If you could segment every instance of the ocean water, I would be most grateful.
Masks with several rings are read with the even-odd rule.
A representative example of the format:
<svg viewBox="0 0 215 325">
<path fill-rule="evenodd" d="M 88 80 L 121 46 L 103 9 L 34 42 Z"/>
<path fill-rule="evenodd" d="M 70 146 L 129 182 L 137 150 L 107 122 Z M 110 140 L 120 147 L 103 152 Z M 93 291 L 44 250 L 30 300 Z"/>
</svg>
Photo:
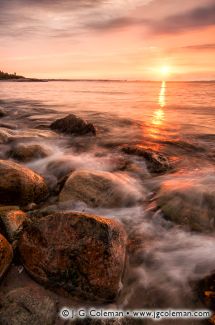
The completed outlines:
<svg viewBox="0 0 215 325">
<path fill-rule="evenodd" d="M 213 156 L 214 152 L 213 141 L 214 143 L 215 107 L 215 82 L 104 82 L 77 82 L 10 83 L 2 81 L 0 89 L 1 100 L 11 109 L 17 109 L 17 120 L 24 111 L 28 112 L 32 111 L 31 122 L 48 124 L 56 116 L 64 115 L 69 112 L 73 112 L 93 121 L 100 130 L 100 138 L 105 134 L 103 141 L 119 143 L 123 142 L 140 142 L 145 145 L 175 153 L 179 149 L 179 155 L 187 151 L 192 155 L 192 147 L 194 155 L 204 150 L 206 155 Z"/>
<path fill-rule="evenodd" d="M 156 197 L 156 193 L 164 181 L 173 180 L 177 177 L 195 184 L 200 178 L 204 180 L 204 189 L 214 187 L 215 139 L 215 82 L 209 82 L 95 82 L 80 81 L 70 82 L 57 81 L 53 82 L 0 82 L 0 105 L 7 112 L 7 116 L 0 120 L 0 131 L 5 133 L 0 145 L 2 159 L 7 159 L 7 153 L 15 143 L 38 143 L 48 148 L 51 152 L 49 158 L 39 159 L 27 164 L 27 166 L 40 173 L 46 178 L 51 190 L 57 186 L 58 177 L 70 168 L 76 170 L 83 169 L 107 171 L 115 175 L 119 159 L 125 158 L 119 148 L 125 144 L 139 144 L 167 155 L 174 167 L 172 171 L 160 176 L 150 176 L 145 164 L 141 159 L 130 157 L 139 169 L 139 173 L 123 172 L 124 177 L 133 178 L 134 182 L 129 183 L 132 188 L 125 188 L 124 192 L 132 190 L 144 198 L 143 202 L 130 207 L 124 207 L 116 209 L 93 209 L 79 202 L 75 206 L 66 206 L 67 211 L 73 209 L 90 212 L 120 220 L 126 227 L 129 238 L 135 243 L 126 270 L 121 295 L 116 303 L 116 307 L 129 309 L 158 308 L 204 308 L 193 287 L 195 283 L 214 273 L 215 269 L 215 240 L 214 233 L 204 233 L 192 232 L 166 220 L 160 210 L 155 208 L 152 197 Z M 73 113 L 90 121 L 97 127 L 97 139 L 81 138 L 73 138 L 66 136 L 58 136 L 50 132 L 49 124 L 56 119 L 69 113 Z M 63 209 L 57 205 L 56 197 L 49 203 L 56 209 Z M 171 320 L 171 324 L 185 324 L 185 320 L 180 322 Z M 202 203 L 200 213 L 204 211 L 206 203 Z M 54 168 L 49 168 L 50 163 L 55 163 Z M 165 322 L 159 324 L 170 324 L 169 320 Z M 188 324 L 197 324 L 196 320 Z M 143 324 L 151 324 L 150 320 Z M 201 187 L 199 191 L 201 197 Z"/>
</svg>

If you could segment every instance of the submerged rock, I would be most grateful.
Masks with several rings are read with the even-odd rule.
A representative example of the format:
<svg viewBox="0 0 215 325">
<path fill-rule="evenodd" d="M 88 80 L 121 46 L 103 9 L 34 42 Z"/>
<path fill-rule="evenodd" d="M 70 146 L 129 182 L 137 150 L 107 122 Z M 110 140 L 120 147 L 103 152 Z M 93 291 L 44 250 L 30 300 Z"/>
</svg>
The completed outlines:
<svg viewBox="0 0 215 325">
<path fill-rule="evenodd" d="M 60 194 L 59 199 L 60 202 L 72 201 L 73 202 L 85 202 L 88 206 L 93 207 L 103 207 L 110 208 L 135 205 L 139 201 L 142 199 L 142 194 L 138 184 L 135 180 L 124 174 L 120 173 L 113 174 L 113 173 L 97 171 L 82 170 L 80 171 L 75 171 L 67 180 Z"/>
<path fill-rule="evenodd" d="M 27 219 L 27 214 L 20 210 L 19 207 L 13 206 L 6 206 L 4 207 L 0 207 L 0 225 L 6 237 L 9 241 L 10 242 L 12 242 L 18 238 L 20 232 L 21 232 L 24 221 Z"/>
<path fill-rule="evenodd" d="M 86 121 L 78 117 L 73 114 L 70 114 L 64 118 L 58 119 L 50 125 L 50 126 L 52 130 L 67 134 L 76 135 L 96 135 L 96 130 L 93 124 Z"/>
<path fill-rule="evenodd" d="M 61 179 L 71 174 L 74 170 L 74 164 L 72 164 L 70 160 L 66 158 L 58 158 L 53 161 L 49 162 L 47 166 L 47 172 L 50 174 L 54 175 L 57 179 Z"/>
<path fill-rule="evenodd" d="M 170 163 L 167 157 L 160 153 L 149 149 L 146 149 L 140 145 L 133 145 L 129 146 L 123 146 L 121 150 L 127 154 L 134 155 L 136 155 L 144 158 L 146 162 L 146 164 L 150 172 L 155 173 L 162 173 L 167 171 L 171 168 Z"/>
<path fill-rule="evenodd" d="M 29 162 L 33 160 L 38 159 L 44 158 L 50 155 L 51 152 L 47 149 L 38 144 L 18 144 L 9 152 L 9 156 L 14 159 L 23 162 Z"/>
<path fill-rule="evenodd" d="M 189 176 L 175 177 L 172 179 L 164 181 L 158 194 L 158 204 L 161 208 L 166 218 L 181 225 L 187 225 L 191 230 L 202 231 L 211 231 L 215 229 L 215 177 L 211 175 L 206 176 Z"/>
<path fill-rule="evenodd" d="M 48 190 L 43 177 L 37 174 L 31 170 L 25 167 L 11 161 L 5 160 L 0 160 L 0 204 L 4 204 L 11 205 L 17 204 L 22 206 L 32 202 L 37 202 L 41 201 L 46 198 L 48 194 Z"/>
<path fill-rule="evenodd" d="M 0 233 L 0 279 L 2 278 L 5 272 L 6 272 L 10 265 L 12 261 L 13 257 L 13 251 L 11 246 L 5 238 Z"/>
<path fill-rule="evenodd" d="M 47 285 L 54 289 L 60 289 L 60 292 L 78 296 L 93 301 L 101 301 L 99 302 L 111 301 L 115 299 L 121 287 L 121 279 L 123 274 L 125 259 L 125 253 L 126 235 L 121 224 L 114 220 L 76 212 L 69 213 L 57 213 L 39 218 L 34 218 L 25 228 L 21 235 L 18 246 L 21 259 L 25 268 L 37 281 Z"/>
<path fill-rule="evenodd" d="M 50 297 L 49 297 L 44 289 L 40 288 L 25 287 L 21 287 L 13 290 L 1 297 L 0 302 L 0 325 L 42 325 L 40 324 L 50 325 L 54 324 L 57 314 L 57 309 L 55 301 Z"/>
</svg>

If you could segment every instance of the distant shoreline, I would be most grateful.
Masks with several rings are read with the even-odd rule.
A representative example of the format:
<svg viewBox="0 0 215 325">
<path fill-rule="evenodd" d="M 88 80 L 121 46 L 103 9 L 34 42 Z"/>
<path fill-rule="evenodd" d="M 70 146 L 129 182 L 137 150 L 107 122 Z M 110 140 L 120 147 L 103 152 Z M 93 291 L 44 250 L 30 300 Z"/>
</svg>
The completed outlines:
<svg viewBox="0 0 215 325">
<path fill-rule="evenodd" d="M 116 82 L 123 83 L 121 82 L 130 83 L 158 83 L 162 82 L 162 80 L 158 81 L 159 80 L 127 80 L 107 79 L 44 79 L 30 78 L 26 78 L 22 77 L 24 78 L 4 79 L 0 79 L 0 82 L 16 82 L 20 83 L 27 82 Z M 171 83 L 214 83 L 215 81 L 215 80 L 188 80 L 190 81 L 184 80 L 177 80 L 179 81 L 173 80 L 166 80 L 166 82 Z"/>
<path fill-rule="evenodd" d="M 49 81 L 44 79 L 28 78 L 13 78 L 15 79 L 9 78 L 11 79 L 0 79 L 0 82 L 19 82 L 17 83 L 24 82 L 47 82 Z"/>
</svg>

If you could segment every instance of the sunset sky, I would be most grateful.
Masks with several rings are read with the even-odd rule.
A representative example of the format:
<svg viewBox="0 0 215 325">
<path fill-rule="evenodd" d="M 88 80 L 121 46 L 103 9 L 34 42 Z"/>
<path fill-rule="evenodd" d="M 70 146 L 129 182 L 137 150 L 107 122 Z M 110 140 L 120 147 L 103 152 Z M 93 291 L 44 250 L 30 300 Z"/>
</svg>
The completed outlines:
<svg viewBox="0 0 215 325">
<path fill-rule="evenodd" d="M 93 78 L 160 80 L 165 73 L 167 78 L 174 80 L 202 80 L 215 79 L 215 0 L 75 0 L 0 0 L 0 70 L 32 77 L 51 78 Z"/>
</svg>

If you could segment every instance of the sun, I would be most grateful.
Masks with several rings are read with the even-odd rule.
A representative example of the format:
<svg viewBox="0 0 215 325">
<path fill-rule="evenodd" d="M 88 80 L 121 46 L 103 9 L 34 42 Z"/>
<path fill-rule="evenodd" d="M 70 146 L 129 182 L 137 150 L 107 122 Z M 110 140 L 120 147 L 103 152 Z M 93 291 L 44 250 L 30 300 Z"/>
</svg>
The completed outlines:
<svg viewBox="0 0 215 325">
<path fill-rule="evenodd" d="M 171 71 L 171 70 L 170 66 L 162 66 L 160 69 L 160 74 L 161 72 L 162 76 L 168 77 L 170 75 Z"/>
</svg>

